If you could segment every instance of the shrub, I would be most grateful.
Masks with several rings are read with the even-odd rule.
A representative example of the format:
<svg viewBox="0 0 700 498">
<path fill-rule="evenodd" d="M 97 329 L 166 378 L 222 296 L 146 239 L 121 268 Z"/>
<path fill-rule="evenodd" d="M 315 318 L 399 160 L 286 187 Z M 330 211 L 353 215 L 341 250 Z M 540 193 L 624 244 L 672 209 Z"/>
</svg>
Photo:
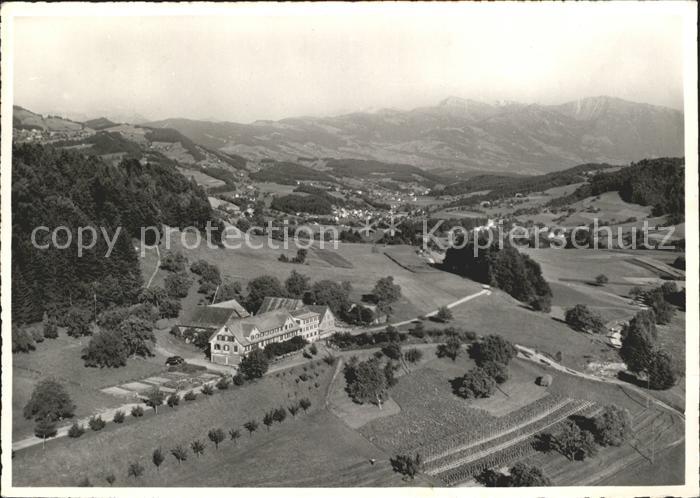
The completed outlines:
<svg viewBox="0 0 700 498">
<path fill-rule="evenodd" d="M 230 386 L 230 381 L 226 377 L 222 377 L 217 381 L 216 386 L 219 390 L 227 390 Z"/>
<path fill-rule="evenodd" d="M 488 397 L 494 392 L 496 384 L 495 380 L 489 376 L 484 369 L 477 367 L 469 371 L 458 381 L 457 386 L 456 393 L 463 398 L 484 398 Z"/>
<path fill-rule="evenodd" d="M 390 343 L 385 346 L 381 350 L 384 355 L 393 360 L 398 360 L 402 357 L 401 346 L 397 343 Z"/>
<path fill-rule="evenodd" d="M 593 418 L 593 431 L 597 442 L 603 446 L 619 446 L 631 435 L 631 418 L 629 412 L 614 405 L 609 405 L 604 407 L 603 411 Z"/>
<path fill-rule="evenodd" d="M 167 399 L 167 405 L 172 408 L 179 405 L 180 400 L 180 396 L 176 393 L 172 393 Z"/>
<path fill-rule="evenodd" d="M 215 447 L 218 451 L 218 446 L 225 438 L 225 434 L 223 430 L 219 428 L 211 429 L 208 433 L 208 437 L 215 445 Z"/>
<path fill-rule="evenodd" d="M 142 406 L 138 405 L 131 409 L 131 415 L 136 418 L 141 417 L 144 415 L 144 410 Z"/>
<path fill-rule="evenodd" d="M 165 457 L 164 456 L 161 449 L 159 448 L 158 448 L 153 451 L 152 456 L 152 462 L 156 467 L 158 471 L 160 466 L 163 462 Z"/>
<path fill-rule="evenodd" d="M 318 349 L 316 345 L 317 344 L 311 344 L 310 349 L 309 347 L 309 352 L 314 356 L 318 354 Z"/>
<path fill-rule="evenodd" d="M 202 394 L 209 396 L 214 394 L 214 388 L 209 384 L 205 384 L 202 388 L 201 390 Z"/>
<path fill-rule="evenodd" d="M 261 378 L 267 370 L 269 365 L 267 356 L 261 349 L 255 349 L 242 359 L 239 368 L 240 373 L 249 379 Z"/>
<path fill-rule="evenodd" d="M 229 431 L 229 435 L 232 441 L 233 440 L 235 444 L 238 438 L 239 439 L 241 435 L 240 430 L 236 429 L 230 429 Z"/>
<path fill-rule="evenodd" d="M 36 329 L 32 329 L 30 335 L 33 341 L 37 343 L 41 343 L 44 341 L 45 337 L 43 331 Z"/>
<path fill-rule="evenodd" d="M 422 461 L 421 456 L 417 454 L 413 457 L 406 455 L 398 455 L 391 459 L 390 462 L 394 471 L 412 479 L 414 479 L 415 476 L 419 471 Z"/>
<path fill-rule="evenodd" d="M 440 322 L 445 323 L 453 319 L 453 315 L 450 309 L 445 306 L 441 306 L 443 307 L 440 307 L 436 315 L 435 314 L 435 319 Z"/>
<path fill-rule="evenodd" d="M 244 384 L 245 382 L 245 380 L 243 376 L 239 373 L 237 373 L 237 374 L 233 376 L 233 382 L 236 386 L 240 386 Z"/>
<path fill-rule="evenodd" d="M 85 431 L 84 427 L 76 422 L 74 422 L 72 426 L 70 428 L 68 432 L 68 436 L 72 438 L 77 438 L 83 435 Z"/>
<path fill-rule="evenodd" d="M 54 317 L 52 316 L 50 317 L 46 317 L 43 324 L 43 334 L 44 338 L 49 339 L 56 339 L 58 336 L 58 330 L 57 323 Z"/>
<path fill-rule="evenodd" d="M 198 440 L 194 440 L 191 444 L 190 447 L 197 457 L 197 458 L 204 453 L 206 446 L 205 444 Z"/>
<path fill-rule="evenodd" d="M 94 431 L 98 431 L 104 428 L 106 424 L 104 420 L 99 416 L 93 416 L 89 419 L 88 423 L 89 427 Z"/>
<path fill-rule="evenodd" d="M 140 463 L 136 462 L 129 463 L 127 475 L 130 477 L 138 478 L 139 477 L 143 474 L 145 469 L 144 468 Z"/>
<path fill-rule="evenodd" d="M 602 333 L 605 329 L 601 318 L 598 314 L 593 312 L 585 305 L 581 305 L 579 304 L 567 310 L 565 316 L 565 320 L 567 324 L 576 330 L 592 333 Z"/>
<path fill-rule="evenodd" d="M 501 384 L 507 381 L 509 377 L 509 371 L 507 366 L 502 363 L 494 361 L 488 361 L 480 365 L 484 370 L 490 377 L 494 379 L 497 384 Z"/>
<path fill-rule="evenodd" d="M 423 355 L 422 351 L 416 348 L 412 348 L 408 350 L 407 350 L 404 356 L 406 360 L 407 361 L 411 363 L 416 363 L 422 359 Z"/>
<path fill-rule="evenodd" d="M 286 419 L 287 413 L 285 408 L 284 407 L 280 407 L 280 408 L 275 409 L 273 413 L 273 418 L 276 422 L 281 423 Z"/>
<path fill-rule="evenodd" d="M 186 393 L 185 393 L 184 397 L 183 397 L 185 401 L 193 401 L 196 399 L 197 395 L 196 393 L 190 390 Z"/>
<path fill-rule="evenodd" d="M 188 454 L 188 450 L 182 445 L 177 445 L 176 447 L 171 450 L 171 454 L 175 457 L 179 464 L 183 463 L 182 462 L 187 460 Z"/>
<path fill-rule="evenodd" d="M 476 360 L 477 364 L 482 365 L 491 361 L 500 363 L 507 366 L 516 353 L 514 346 L 510 342 L 498 335 L 488 335 L 481 341 L 471 345 L 470 352 L 471 356 Z"/>
</svg>

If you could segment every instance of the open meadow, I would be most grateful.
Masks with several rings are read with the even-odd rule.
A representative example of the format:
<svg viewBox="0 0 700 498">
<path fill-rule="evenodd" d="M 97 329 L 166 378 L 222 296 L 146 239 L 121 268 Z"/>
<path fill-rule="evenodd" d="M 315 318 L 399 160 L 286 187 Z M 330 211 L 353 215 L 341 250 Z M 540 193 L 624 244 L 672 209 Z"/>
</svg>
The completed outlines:
<svg viewBox="0 0 700 498">
<path fill-rule="evenodd" d="M 223 275 L 240 282 L 244 289 L 250 280 L 263 275 L 275 276 L 282 282 L 295 270 L 310 277 L 312 281 L 327 279 L 338 282 L 349 281 L 353 287 L 352 299 L 357 299 L 370 292 L 379 278 L 391 275 L 402 288 L 402 299 L 395 304 L 392 319 L 401 320 L 413 318 L 480 290 L 480 284 L 450 273 L 435 270 L 415 256 L 411 258 L 411 269 L 406 269 L 383 253 L 401 251 L 408 254 L 416 249 L 399 246 L 375 246 L 367 244 L 338 243 L 337 250 L 332 243 L 326 243 L 322 249 L 318 241 L 314 242 L 313 248 L 309 250 L 305 264 L 279 262 L 279 255 L 284 254 L 291 258 L 297 253 L 293 241 L 286 250 L 279 241 L 272 240 L 272 244 L 280 248 L 267 247 L 268 238 L 260 236 L 251 236 L 252 248 L 243 242 L 240 248 L 209 248 L 204 243 L 193 249 L 184 248 L 178 231 L 170 240 L 170 250 L 182 252 L 191 262 L 203 259 L 217 266 Z M 154 285 L 161 285 L 168 272 L 160 270 L 154 280 Z M 199 301 L 189 298 L 183 301 L 183 312 Z M 151 265 L 142 260 L 143 273 L 147 272 Z M 161 242 L 161 255 L 166 251 L 165 242 Z M 186 244 L 193 246 L 186 238 Z"/>
<path fill-rule="evenodd" d="M 317 359 L 312 367 L 305 366 L 311 378 L 306 381 L 298 381 L 303 368 L 299 367 L 272 374 L 263 379 L 247 385 L 216 392 L 211 396 L 200 395 L 192 402 L 181 401 L 177 408 L 161 407 L 156 415 L 150 410 L 140 419 L 123 425 L 110 424 L 100 432 L 88 431 L 79 439 L 65 437 L 48 441 L 44 450 L 40 445 L 16 452 L 13 462 L 15 484 L 21 486 L 74 486 L 87 476 L 94 485 L 105 485 L 104 474 L 115 473 L 118 486 L 137 485 L 148 486 L 209 484 L 216 474 L 217 485 L 252 485 L 257 479 L 258 485 L 271 482 L 260 473 L 259 460 L 249 458 L 256 451 L 270 452 L 276 440 L 283 434 L 295 441 L 305 432 L 322 431 L 310 419 L 322 406 L 328 384 L 335 368 Z M 306 396 L 312 403 L 308 414 L 301 413 L 267 430 L 262 423 L 262 416 L 268 410 L 289 404 Z M 180 443 L 189 448 L 190 443 L 197 438 L 208 445 L 205 457 L 197 458 L 190 450 L 188 460 L 180 465 L 170 454 L 170 450 Z M 218 462 L 234 469 L 243 462 L 257 462 L 258 471 L 249 473 L 222 471 L 221 467 L 207 464 L 207 453 Z M 218 453 L 207 438 L 207 431 L 219 427 L 227 433 L 227 440 L 223 442 Z M 127 478 L 127 466 L 137 460 L 148 469 L 143 476 L 137 480 Z M 150 462 L 151 453 L 161 446 L 167 459 L 158 473 Z M 242 425 L 250 419 L 256 419 L 260 425 L 257 431 L 250 436 Z M 242 435 L 237 442 L 228 440 L 229 429 L 239 429 Z M 301 478 L 300 467 L 291 468 L 286 478 Z M 305 465 L 296 458 L 290 458 L 288 465 Z M 339 465 L 346 466 L 351 451 Z M 290 444 L 285 450 L 294 452 L 298 449 Z M 333 451 L 333 448 L 323 448 L 318 451 Z M 276 477 L 282 481 L 283 472 Z"/>
<path fill-rule="evenodd" d="M 41 380 L 48 378 L 55 379 L 64 386 L 76 405 L 75 415 L 79 418 L 87 416 L 103 409 L 117 407 L 124 403 L 124 399 L 104 393 L 100 389 L 156 375 L 166 370 L 165 357 L 157 353 L 153 358 L 129 358 L 127 367 L 116 369 L 85 368 L 81 355 L 82 350 L 88 343 L 90 337 L 76 338 L 68 337 L 61 329 L 58 338 L 53 340 L 48 339 L 36 345 L 36 350 L 30 353 L 13 355 L 12 406 L 13 431 L 12 435 L 14 440 L 33 435 L 34 421 L 23 418 L 23 408 L 29 400 L 36 384 Z"/>
</svg>

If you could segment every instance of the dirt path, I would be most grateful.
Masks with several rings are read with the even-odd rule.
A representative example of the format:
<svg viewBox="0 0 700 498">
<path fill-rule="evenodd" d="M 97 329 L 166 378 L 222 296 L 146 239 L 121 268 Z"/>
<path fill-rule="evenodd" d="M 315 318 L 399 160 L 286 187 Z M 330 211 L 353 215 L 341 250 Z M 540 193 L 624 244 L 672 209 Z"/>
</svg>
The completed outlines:
<svg viewBox="0 0 700 498">
<path fill-rule="evenodd" d="M 146 286 L 146 288 L 149 288 L 159 269 L 161 264 L 161 258 L 158 246 L 154 246 L 157 254 L 157 262 L 154 270 L 150 277 Z"/>
<path fill-rule="evenodd" d="M 518 351 L 518 357 L 530 361 L 540 364 L 544 364 L 558 370 L 580 378 L 592 381 L 600 382 L 618 385 L 635 392 L 651 402 L 680 417 L 685 422 L 684 413 L 658 399 L 652 395 L 637 387 L 626 382 L 616 379 L 605 378 L 571 369 L 562 365 L 547 357 L 529 348 L 516 344 L 514 345 Z"/>
<path fill-rule="evenodd" d="M 470 295 L 466 296 L 446 305 L 446 307 L 450 309 L 483 295 L 490 295 L 492 291 L 485 289 Z M 389 325 L 396 327 L 407 325 L 418 319 L 417 317 L 411 319 L 375 327 L 366 329 L 357 329 L 355 333 L 370 332 L 386 329 L 385 328 Z M 439 310 L 434 310 L 422 316 L 429 317 L 435 316 Z"/>
</svg>

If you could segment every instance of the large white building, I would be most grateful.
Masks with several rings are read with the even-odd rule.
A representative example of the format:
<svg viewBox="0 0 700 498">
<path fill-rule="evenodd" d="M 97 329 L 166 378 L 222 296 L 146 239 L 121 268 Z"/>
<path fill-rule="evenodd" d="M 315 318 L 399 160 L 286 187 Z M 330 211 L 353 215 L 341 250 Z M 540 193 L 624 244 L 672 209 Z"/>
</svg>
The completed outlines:
<svg viewBox="0 0 700 498">
<path fill-rule="evenodd" d="M 309 342 L 328 337 L 336 331 L 335 317 L 327 306 L 306 306 L 301 300 L 288 298 L 266 297 L 263 302 L 257 315 L 252 316 L 235 300 L 197 308 L 191 317 L 178 325 L 179 333 L 189 341 L 207 338 L 210 346 L 210 357 L 212 362 L 225 365 L 237 366 L 242 357 L 257 348 L 263 349 L 271 343 L 285 341 L 298 336 Z"/>
<path fill-rule="evenodd" d="M 319 339 L 319 313 L 304 308 L 290 312 L 284 309 L 270 311 L 252 317 L 230 320 L 212 334 L 209 340 L 210 346 L 211 362 L 227 365 L 237 365 L 243 356 L 258 348 L 263 349 L 269 344 L 288 340 L 296 336 L 300 336 L 310 343 Z"/>
</svg>

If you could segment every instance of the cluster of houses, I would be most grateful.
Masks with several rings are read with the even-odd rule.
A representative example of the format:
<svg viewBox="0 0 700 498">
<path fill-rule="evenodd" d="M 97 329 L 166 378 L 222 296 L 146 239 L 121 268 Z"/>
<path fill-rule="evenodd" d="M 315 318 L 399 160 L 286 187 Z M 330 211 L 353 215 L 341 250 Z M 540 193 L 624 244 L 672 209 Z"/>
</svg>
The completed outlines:
<svg viewBox="0 0 700 498">
<path fill-rule="evenodd" d="M 271 343 L 287 341 L 298 335 L 308 342 L 312 342 L 331 336 L 335 331 L 335 318 L 328 306 L 311 306 L 298 299 L 271 297 L 266 297 L 257 313 L 253 316 L 241 305 L 235 299 L 207 306 L 198 307 L 191 316 L 177 326 L 182 336 L 191 338 L 204 333 L 208 338 L 210 349 L 210 360 L 214 363 L 233 366 L 238 365 L 243 357 L 255 349 L 263 349 Z"/>
</svg>

